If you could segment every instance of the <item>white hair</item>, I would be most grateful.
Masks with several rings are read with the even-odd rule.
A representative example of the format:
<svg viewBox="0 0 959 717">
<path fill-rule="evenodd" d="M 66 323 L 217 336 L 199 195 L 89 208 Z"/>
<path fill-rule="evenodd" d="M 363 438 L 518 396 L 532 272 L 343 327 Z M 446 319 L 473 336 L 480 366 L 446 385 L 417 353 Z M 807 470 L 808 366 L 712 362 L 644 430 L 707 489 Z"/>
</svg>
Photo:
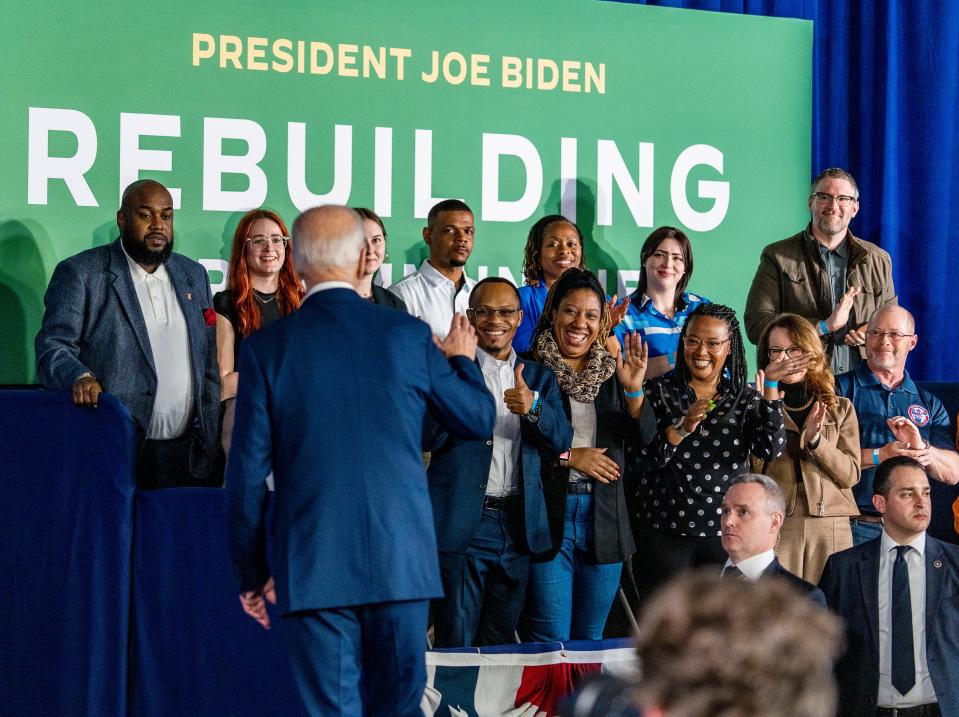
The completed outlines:
<svg viewBox="0 0 959 717">
<path fill-rule="evenodd" d="M 292 243 L 293 257 L 298 271 L 307 274 L 334 268 L 345 269 L 356 267 L 360 255 L 366 245 L 362 221 L 360 215 L 348 207 L 337 205 L 327 205 L 306 210 L 297 217 L 292 226 Z"/>
</svg>

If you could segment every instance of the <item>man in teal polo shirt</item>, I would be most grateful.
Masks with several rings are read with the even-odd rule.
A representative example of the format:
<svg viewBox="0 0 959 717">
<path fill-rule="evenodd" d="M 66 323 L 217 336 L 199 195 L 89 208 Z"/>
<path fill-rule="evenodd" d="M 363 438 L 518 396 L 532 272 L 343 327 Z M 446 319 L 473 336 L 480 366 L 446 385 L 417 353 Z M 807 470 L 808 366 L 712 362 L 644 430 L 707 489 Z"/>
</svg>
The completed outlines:
<svg viewBox="0 0 959 717">
<path fill-rule="evenodd" d="M 951 485 L 959 482 L 959 455 L 956 451 L 949 416 L 940 400 L 914 383 L 905 369 L 907 355 L 918 343 L 913 315 L 904 308 L 893 305 L 880 308 L 870 320 L 865 336 L 866 362 L 836 378 L 837 392 L 850 399 L 856 410 L 859 421 L 862 456 L 862 479 L 853 488 L 861 515 L 851 519 L 853 538 L 856 545 L 882 535 L 881 518 L 871 503 L 875 468 L 883 461 L 896 455 L 906 455 L 914 458 L 924 466 L 930 478 Z"/>
</svg>

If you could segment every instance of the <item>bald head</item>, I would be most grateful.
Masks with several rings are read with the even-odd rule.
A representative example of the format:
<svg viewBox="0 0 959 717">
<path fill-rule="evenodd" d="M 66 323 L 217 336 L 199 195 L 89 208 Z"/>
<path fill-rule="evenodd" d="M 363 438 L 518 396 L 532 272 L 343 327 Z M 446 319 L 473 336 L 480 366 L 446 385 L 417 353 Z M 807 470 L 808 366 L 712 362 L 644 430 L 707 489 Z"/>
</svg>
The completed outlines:
<svg viewBox="0 0 959 717">
<path fill-rule="evenodd" d="M 308 284 L 331 280 L 342 280 L 355 284 L 363 275 L 366 244 L 361 217 L 357 212 L 345 206 L 326 205 L 307 210 L 299 215 L 292 225 L 292 243 L 294 259 L 298 272 Z"/>
<path fill-rule="evenodd" d="M 137 207 L 143 194 L 150 194 L 154 192 L 169 199 L 168 203 L 172 208 L 172 198 L 167 188 L 161 183 L 155 180 L 149 179 L 142 179 L 134 182 L 127 186 L 122 193 L 120 211 L 127 215 Z"/>
<path fill-rule="evenodd" d="M 872 316 L 869 322 L 869 329 L 875 329 L 888 323 L 903 327 L 900 332 L 912 334 L 915 333 L 915 320 L 912 314 L 906 308 L 896 305 L 887 305 L 877 310 Z"/>
<path fill-rule="evenodd" d="M 173 202 L 170 192 L 160 183 L 154 180 L 144 179 L 132 183 L 124 190 L 121 200 L 121 206 L 117 214 L 117 224 L 120 231 L 122 245 L 129 256 L 148 272 L 152 272 L 171 255 L 173 244 Z"/>
</svg>

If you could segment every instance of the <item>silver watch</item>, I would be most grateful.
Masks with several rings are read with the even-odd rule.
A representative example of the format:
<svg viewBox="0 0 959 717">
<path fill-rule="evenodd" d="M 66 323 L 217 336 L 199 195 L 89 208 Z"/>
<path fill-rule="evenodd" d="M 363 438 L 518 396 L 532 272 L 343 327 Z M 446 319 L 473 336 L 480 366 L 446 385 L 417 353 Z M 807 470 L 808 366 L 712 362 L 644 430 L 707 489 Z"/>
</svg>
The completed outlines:
<svg viewBox="0 0 959 717">
<path fill-rule="evenodd" d="M 672 425 L 677 432 L 681 439 L 684 439 L 693 433 L 692 431 L 689 431 L 684 428 L 682 418 Z"/>
</svg>

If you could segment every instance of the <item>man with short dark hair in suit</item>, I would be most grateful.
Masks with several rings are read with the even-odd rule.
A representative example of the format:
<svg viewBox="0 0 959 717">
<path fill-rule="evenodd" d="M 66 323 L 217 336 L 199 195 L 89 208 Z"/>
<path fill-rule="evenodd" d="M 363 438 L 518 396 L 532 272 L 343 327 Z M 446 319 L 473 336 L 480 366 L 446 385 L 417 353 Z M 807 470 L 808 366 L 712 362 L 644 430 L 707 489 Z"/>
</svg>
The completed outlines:
<svg viewBox="0 0 959 717">
<path fill-rule="evenodd" d="M 818 588 L 785 570 L 775 556 L 775 549 L 785 513 L 785 498 L 782 490 L 772 478 L 759 474 L 745 474 L 735 478 L 731 481 L 721 504 L 721 540 L 723 548 L 729 556 L 723 569 L 723 577 L 756 580 L 766 577 L 780 577 L 791 583 L 815 602 L 825 607 L 825 598 Z"/>
<path fill-rule="evenodd" d="M 912 456 L 896 456 L 879 464 L 873 482 L 873 504 L 883 518 L 882 536 L 831 556 L 827 562 L 820 583 L 830 607 L 845 619 L 848 649 L 837 667 L 840 690 L 840 715 L 852 717 L 959 717 L 959 547 L 933 539 L 926 532 L 931 516 L 930 486 L 926 468 Z"/>
<path fill-rule="evenodd" d="M 329 205 L 303 212 L 293 225 L 292 244 L 297 270 L 309 289 L 299 310 L 242 341 L 236 414 L 227 481 L 231 554 L 239 577 L 242 607 L 266 628 L 270 623 L 265 602 L 278 600 L 298 688 L 310 715 L 419 717 L 426 682 L 425 649 L 429 599 L 441 596 L 435 536 L 421 451 L 427 409 L 451 433 L 472 440 L 490 435 L 496 409 L 475 361 L 476 336 L 463 315 L 456 315 L 440 352 L 427 325 L 403 313 L 364 301 L 355 290 L 364 277 L 366 246 L 360 215 L 348 208 Z M 272 470 L 276 484 L 272 525 L 266 522 L 267 487 L 263 479 Z M 267 564 L 266 531 L 274 533 L 274 559 Z"/>
<path fill-rule="evenodd" d="M 532 361 L 518 359 L 511 342 L 523 316 L 516 287 L 504 278 L 490 277 L 478 282 L 471 293 L 467 315 L 478 336 L 477 360 L 487 387 L 498 405 L 493 433 L 477 441 L 439 435 L 434 443 L 428 473 L 445 598 L 433 602 L 434 647 L 504 644 L 513 641 L 528 582 L 530 553 L 548 551 L 551 543 L 541 476 L 571 443 L 573 431 L 563 411 L 561 396 L 552 370 Z"/>
<path fill-rule="evenodd" d="M 183 485 L 207 485 L 217 449 L 220 388 L 216 358 L 215 319 L 207 273 L 201 265 L 173 251 L 173 202 L 169 191 L 156 180 L 140 180 L 125 188 L 116 220 L 121 235 L 114 243 L 82 252 L 57 264 L 45 296 L 45 314 L 35 342 L 38 380 L 49 390 L 70 390 L 76 406 L 95 407 L 103 390 L 114 394 L 127 406 L 133 418 L 140 448 L 137 469 L 137 485 L 143 489 Z"/>
</svg>

